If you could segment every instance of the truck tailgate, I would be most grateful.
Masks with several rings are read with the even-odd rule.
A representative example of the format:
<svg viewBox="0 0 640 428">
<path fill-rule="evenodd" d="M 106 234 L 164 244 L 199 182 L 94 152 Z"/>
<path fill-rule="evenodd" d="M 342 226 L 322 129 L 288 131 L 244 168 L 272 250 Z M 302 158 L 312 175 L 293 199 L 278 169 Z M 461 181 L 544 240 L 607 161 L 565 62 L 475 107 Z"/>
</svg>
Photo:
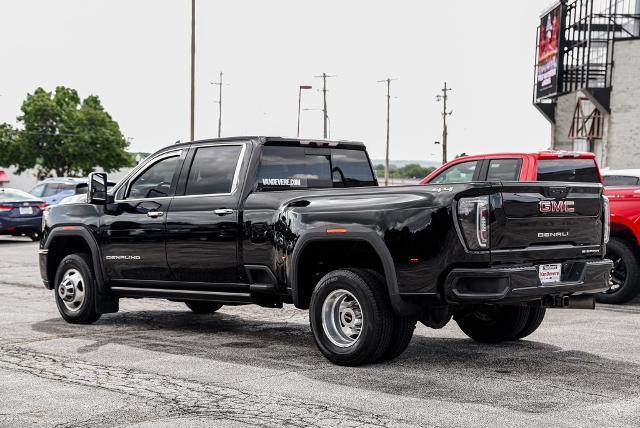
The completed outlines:
<svg viewBox="0 0 640 428">
<path fill-rule="evenodd" d="M 493 203 L 495 220 L 491 230 L 491 258 L 493 262 L 507 261 L 516 258 L 525 261 L 549 261 L 600 255 L 602 250 L 603 223 L 602 218 L 602 188 L 601 184 L 582 183 L 523 182 L 502 182 L 501 187 L 501 198 L 495 198 Z"/>
</svg>

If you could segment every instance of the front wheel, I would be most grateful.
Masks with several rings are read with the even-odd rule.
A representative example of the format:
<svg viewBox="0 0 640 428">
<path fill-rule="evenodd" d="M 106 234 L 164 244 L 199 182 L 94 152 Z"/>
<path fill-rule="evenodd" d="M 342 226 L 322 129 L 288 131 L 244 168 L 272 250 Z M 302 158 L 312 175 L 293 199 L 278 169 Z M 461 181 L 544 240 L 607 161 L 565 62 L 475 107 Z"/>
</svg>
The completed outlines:
<svg viewBox="0 0 640 428">
<path fill-rule="evenodd" d="M 309 313 L 310 323 L 316 345 L 325 357 L 335 364 L 347 366 L 356 366 L 378 361 L 389 347 L 393 326 L 393 314 L 386 291 L 380 282 L 374 279 L 364 271 L 356 270 L 335 270 L 325 275 L 319 282 L 312 294 Z"/>
<path fill-rule="evenodd" d="M 469 337 L 479 342 L 488 343 L 497 343 L 516 339 L 520 333 L 524 331 L 527 321 L 529 320 L 530 308 L 525 306 L 480 306 L 456 320 L 462 331 Z"/>
<path fill-rule="evenodd" d="M 596 295 L 596 300 L 600 303 L 618 304 L 625 303 L 637 296 L 640 291 L 640 269 L 638 265 L 638 258 L 634 249 L 628 242 L 618 238 L 612 237 L 607 245 L 606 253 L 605 257 L 611 259 L 614 265 L 611 273 L 609 290 Z"/>
<path fill-rule="evenodd" d="M 56 303 L 59 311 L 64 320 L 70 323 L 77 324 L 90 324 L 98 320 L 101 316 L 96 311 L 95 301 L 96 297 L 95 282 L 91 265 L 91 259 L 89 255 L 85 254 L 71 254 L 62 259 L 58 267 L 55 278 L 55 288 L 54 288 Z"/>
</svg>

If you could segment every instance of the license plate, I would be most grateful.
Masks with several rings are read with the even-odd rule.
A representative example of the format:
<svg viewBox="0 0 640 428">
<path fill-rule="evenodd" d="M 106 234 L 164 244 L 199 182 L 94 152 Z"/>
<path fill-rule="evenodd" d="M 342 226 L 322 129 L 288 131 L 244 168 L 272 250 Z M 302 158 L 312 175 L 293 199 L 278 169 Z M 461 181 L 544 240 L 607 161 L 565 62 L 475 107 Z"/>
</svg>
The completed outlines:
<svg viewBox="0 0 640 428">
<path fill-rule="evenodd" d="M 561 270 L 562 264 L 549 264 L 547 265 L 541 265 L 538 267 L 539 277 L 541 284 L 546 284 L 560 282 L 561 276 Z"/>
<path fill-rule="evenodd" d="M 19 213 L 22 215 L 28 215 L 33 214 L 33 208 L 31 207 L 20 207 L 19 209 Z"/>
</svg>

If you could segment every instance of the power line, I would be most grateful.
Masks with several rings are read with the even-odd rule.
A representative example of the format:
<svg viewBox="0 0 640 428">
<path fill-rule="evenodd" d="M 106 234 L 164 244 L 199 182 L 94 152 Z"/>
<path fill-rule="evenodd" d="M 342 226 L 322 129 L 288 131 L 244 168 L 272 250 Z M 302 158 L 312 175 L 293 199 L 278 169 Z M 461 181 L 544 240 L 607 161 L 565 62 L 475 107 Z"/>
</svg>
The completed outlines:
<svg viewBox="0 0 640 428">
<path fill-rule="evenodd" d="M 322 75 L 313 76 L 316 78 L 323 78 L 323 90 L 322 88 L 323 96 L 323 138 L 326 139 L 327 137 L 327 127 L 328 117 L 327 106 L 326 91 L 327 93 L 326 84 L 326 78 L 337 77 L 334 75 L 327 75 L 326 73 L 322 73 Z"/>
<path fill-rule="evenodd" d="M 387 78 L 387 79 L 376 81 L 379 83 L 386 83 L 387 87 L 387 107 L 386 130 L 386 145 L 385 166 L 384 170 L 385 176 L 385 186 L 388 186 L 389 182 L 389 147 L 390 125 L 390 101 L 391 97 L 390 92 L 390 85 L 392 81 L 398 79 Z"/>
</svg>

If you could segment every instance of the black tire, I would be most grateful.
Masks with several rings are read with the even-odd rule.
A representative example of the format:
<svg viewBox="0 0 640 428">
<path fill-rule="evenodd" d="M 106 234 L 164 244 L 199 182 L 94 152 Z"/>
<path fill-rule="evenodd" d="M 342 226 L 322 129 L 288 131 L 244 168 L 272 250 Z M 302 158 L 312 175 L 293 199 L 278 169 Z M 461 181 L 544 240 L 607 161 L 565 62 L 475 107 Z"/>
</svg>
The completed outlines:
<svg viewBox="0 0 640 428">
<path fill-rule="evenodd" d="M 214 302 L 194 301 L 186 301 L 185 304 L 191 311 L 197 314 L 208 314 L 213 313 L 220 309 L 223 305 L 219 303 Z"/>
<path fill-rule="evenodd" d="M 92 267 L 92 261 L 89 255 L 82 253 L 68 255 L 62 259 L 56 271 L 54 293 L 57 307 L 63 319 L 68 322 L 74 324 L 89 324 L 93 323 L 99 319 L 101 315 L 96 312 L 96 284 Z M 74 288 L 73 297 L 77 296 L 80 292 L 83 293 L 82 300 L 77 302 L 65 301 L 62 296 L 71 296 L 68 287 L 62 287 L 63 281 Z M 61 291 L 61 287 L 65 290 Z"/>
<path fill-rule="evenodd" d="M 616 304 L 626 303 L 636 297 L 640 291 L 640 272 L 638 256 L 634 248 L 626 241 L 620 238 L 612 237 L 607 245 L 607 253 L 605 257 L 610 259 L 615 263 L 611 273 L 610 289 L 605 292 L 596 295 L 596 300 L 601 303 Z"/>
<path fill-rule="evenodd" d="M 393 314 L 387 292 L 381 284 L 365 272 L 360 270 L 345 270 L 331 271 L 320 279 L 312 294 L 309 312 L 310 323 L 315 342 L 318 348 L 325 357 L 335 364 L 346 366 L 357 366 L 377 361 L 388 348 L 393 327 Z M 343 343 L 341 347 L 335 343 L 335 335 L 327 334 L 323 320 L 323 309 L 326 301 L 328 308 L 333 297 L 340 294 L 352 297 L 351 302 L 355 299 L 362 320 L 361 329 L 352 343 Z M 332 324 L 329 314 L 326 318 L 327 326 Z M 338 324 L 342 322 L 342 318 L 337 320 Z"/>
<path fill-rule="evenodd" d="M 391 335 L 391 339 L 387 348 L 376 362 L 385 362 L 393 360 L 404 352 L 410 343 L 417 323 L 417 318 L 413 317 L 406 317 L 400 316 L 394 313 Z M 366 269 L 365 271 L 371 277 L 367 282 L 377 281 L 384 289 L 386 281 L 382 275 L 374 270 Z"/>
<path fill-rule="evenodd" d="M 522 331 L 515 336 L 514 340 L 518 340 L 526 337 L 536 331 L 541 324 L 544 319 L 546 313 L 546 309 L 542 306 L 536 306 L 534 307 L 530 307 L 530 310 L 528 318 Z"/>
<path fill-rule="evenodd" d="M 41 234 L 36 232 L 29 234 L 29 237 L 32 241 L 37 242 L 41 240 Z"/>
<path fill-rule="evenodd" d="M 469 337 L 479 342 L 486 343 L 497 343 L 512 340 L 521 332 L 522 332 L 529 317 L 530 309 L 525 306 L 494 306 L 479 307 L 456 321 L 463 332 Z"/>
</svg>

